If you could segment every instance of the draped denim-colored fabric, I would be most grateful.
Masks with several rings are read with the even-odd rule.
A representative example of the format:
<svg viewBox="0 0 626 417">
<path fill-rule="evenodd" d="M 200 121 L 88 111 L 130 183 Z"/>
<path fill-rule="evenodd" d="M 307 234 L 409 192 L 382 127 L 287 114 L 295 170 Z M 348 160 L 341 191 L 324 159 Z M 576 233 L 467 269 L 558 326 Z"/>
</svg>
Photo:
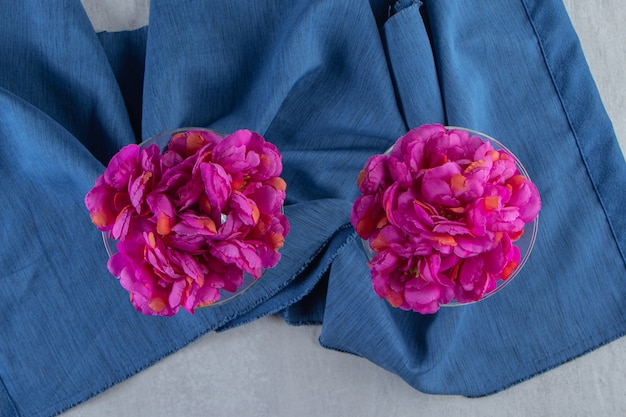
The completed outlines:
<svg viewBox="0 0 626 417">
<path fill-rule="evenodd" d="M 95 34 L 79 1 L 0 1 L 0 7 L 0 159 L 0 303 L 0 415 L 5 416 L 49 416 L 77 404 L 163 358 L 209 331 L 238 326 L 267 314 L 281 314 L 289 324 L 322 324 L 320 343 L 328 348 L 354 353 L 402 377 L 410 385 L 423 392 L 475 396 L 488 395 L 558 365 L 623 335 L 626 329 L 626 218 L 623 214 L 626 165 L 565 11 L 558 0 L 456 1 L 402 2 L 366 1 L 152 1 L 148 27 L 129 32 Z M 246 128 L 260 132 L 282 152 L 288 197 L 285 211 L 293 227 L 282 250 L 282 261 L 245 294 L 229 304 L 169 318 L 147 317 L 135 312 L 119 283 L 108 273 L 101 236 L 90 221 L 82 200 L 115 151 L 162 131 L 185 126 L 206 126 L 225 132 Z M 446 308 L 429 317 L 394 309 L 372 292 L 365 256 L 349 222 L 357 174 L 369 156 L 384 151 L 408 129 L 424 123 L 444 123 L 480 130 L 503 141 L 524 163 L 543 198 L 539 232 L 534 251 L 519 277 L 495 297 L 466 307 Z"/>
</svg>

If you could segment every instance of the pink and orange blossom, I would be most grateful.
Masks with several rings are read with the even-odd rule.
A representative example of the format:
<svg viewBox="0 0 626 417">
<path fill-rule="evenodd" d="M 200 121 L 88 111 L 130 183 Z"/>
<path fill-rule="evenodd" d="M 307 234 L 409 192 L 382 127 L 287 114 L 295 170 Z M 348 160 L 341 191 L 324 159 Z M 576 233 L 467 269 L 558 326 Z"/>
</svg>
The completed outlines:
<svg viewBox="0 0 626 417">
<path fill-rule="evenodd" d="M 119 240 L 117 251 L 108 261 L 108 268 L 130 294 L 132 305 L 146 315 L 172 316 L 182 307 L 193 314 L 194 309 L 214 303 L 220 299 L 220 289 L 233 292 L 242 284 L 245 272 L 257 279 L 265 269 L 274 267 L 280 259 L 280 249 L 289 230 L 289 223 L 282 211 L 287 186 L 279 176 L 282 170 L 281 156 L 276 147 L 254 132 L 239 130 L 223 138 L 211 131 L 189 130 L 173 134 L 163 154 L 155 144 L 142 148 L 137 145 L 127 145 L 116 154 L 84 199 L 94 224 L 102 231 Z"/>
<path fill-rule="evenodd" d="M 520 263 L 520 251 L 514 242 L 523 235 L 525 225 L 536 218 L 542 205 L 536 186 L 519 171 L 514 157 L 504 150 L 495 150 L 491 143 L 460 129 L 448 129 L 442 125 L 432 124 L 415 128 L 399 139 L 388 154 L 371 156 L 356 181 L 361 193 L 352 206 L 351 221 L 358 235 L 368 243 L 374 255 L 369 264 L 374 291 L 395 307 L 427 314 L 437 312 L 440 306 L 455 300 L 461 303 L 477 301 L 496 288 L 497 281 L 507 279 Z"/>
</svg>

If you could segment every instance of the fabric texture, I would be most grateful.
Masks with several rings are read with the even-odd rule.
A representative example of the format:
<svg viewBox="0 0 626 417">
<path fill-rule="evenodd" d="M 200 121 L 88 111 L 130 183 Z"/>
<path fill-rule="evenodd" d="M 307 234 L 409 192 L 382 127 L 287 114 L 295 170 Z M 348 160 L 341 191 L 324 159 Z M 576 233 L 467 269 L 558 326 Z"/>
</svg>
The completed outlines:
<svg viewBox="0 0 626 417">
<path fill-rule="evenodd" d="M 224 330 L 269 314 L 280 314 L 291 324 L 322 324 L 321 345 L 356 354 L 402 377 L 410 385 L 423 392 L 480 396 L 502 390 L 622 336 L 626 329 L 626 219 L 623 215 L 626 165 L 562 3 L 556 0 L 459 1 L 397 2 L 356 0 L 207 2 L 198 0 L 152 1 L 149 27 L 129 32 L 95 34 L 79 1 L 0 1 L 0 16 L 12 16 L 0 26 L 0 247 L 0 410 L 3 416 L 51 416 L 110 387 L 212 330 Z M 282 151 L 287 192 L 286 212 L 292 228 L 283 248 L 281 262 L 245 294 L 228 304 L 170 318 L 146 317 L 133 310 L 126 293 L 108 272 L 101 236 L 90 221 L 82 200 L 112 155 L 122 147 L 166 130 L 186 126 L 204 126 L 227 132 L 245 128 L 259 132 Z M 521 159 L 541 192 L 543 204 L 536 247 L 520 275 L 499 295 L 467 307 L 445 308 L 428 317 L 395 309 L 372 292 L 365 256 L 349 221 L 357 174 L 370 155 L 383 152 L 408 129 L 424 123 L 442 123 L 480 130 L 500 140 Z"/>
</svg>

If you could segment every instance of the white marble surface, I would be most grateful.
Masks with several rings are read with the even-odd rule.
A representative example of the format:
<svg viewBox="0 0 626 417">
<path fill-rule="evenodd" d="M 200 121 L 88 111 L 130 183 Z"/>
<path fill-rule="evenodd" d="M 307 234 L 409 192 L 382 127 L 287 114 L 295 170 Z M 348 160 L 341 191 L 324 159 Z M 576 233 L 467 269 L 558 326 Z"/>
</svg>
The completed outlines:
<svg viewBox="0 0 626 417">
<path fill-rule="evenodd" d="M 626 415 L 626 338 L 622 338 L 575 360 L 500 393 L 482 399 L 468 399 L 456 396 L 434 396 L 417 392 L 397 377 L 360 358 L 322 348 L 317 341 L 320 330 L 318 326 L 290 327 L 277 317 L 266 317 L 250 324 L 219 334 L 212 333 L 149 368 L 88 401 L 65 412 L 62 417 L 146 416 L 161 417 L 172 415 L 194 417 L 213 415 L 222 416 L 373 416 L 406 415 L 462 417 L 543 416 L 598 416 L 621 417 Z M 607 110 L 613 121 L 622 149 L 626 151 L 626 92 L 623 84 L 626 73 L 626 11 L 621 0 L 564 0 L 578 34 Z M 148 0 L 82 0 L 96 30 L 115 30 L 133 29 L 145 24 L 148 16 Z"/>
</svg>

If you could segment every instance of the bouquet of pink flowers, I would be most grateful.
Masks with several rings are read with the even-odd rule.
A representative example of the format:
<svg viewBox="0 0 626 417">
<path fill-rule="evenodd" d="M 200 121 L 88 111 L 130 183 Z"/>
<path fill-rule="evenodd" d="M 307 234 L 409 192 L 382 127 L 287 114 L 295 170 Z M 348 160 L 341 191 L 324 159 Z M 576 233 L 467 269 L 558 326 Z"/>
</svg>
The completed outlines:
<svg viewBox="0 0 626 417">
<path fill-rule="evenodd" d="M 354 203 L 350 218 L 357 233 L 374 253 L 369 264 L 374 291 L 395 307 L 427 314 L 436 312 L 440 307 L 453 301 L 464 303 L 480 300 L 495 289 L 499 281 L 507 280 L 520 264 L 520 250 L 515 243 L 523 234 L 525 225 L 535 220 L 541 207 L 538 190 L 528 177 L 521 174 L 515 158 L 505 150 L 496 150 L 489 141 L 462 129 L 456 129 L 434 124 L 417 127 L 399 139 L 388 154 L 371 156 L 359 175 L 357 183 L 361 194 Z"/>
<path fill-rule="evenodd" d="M 240 130 L 224 137 L 208 130 L 187 130 L 173 135 L 163 153 L 155 143 L 146 147 L 131 144 L 123 148 L 114 156 L 85 199 L 93 223 L 112 238 L 119 240 L 116 253 L 110 257 L 107 267 L 129 293 L 133 306 L 143 314 L 171 316 L 182 307 L 193 314 L 195 308 L 212 304 L 220 300 L 220 289 L 233 292 L 242 284 L 245 272 L 258 280 L 265 269 L 274 267 L 280 259 L 280 249 L 289 230 L 289 223 L 282 211 L 285 195 L 286 183 L 279 176 L 282 170 L 281 156 L 276 147 L 257 134 L 246 130 Z"/>
</svg>

